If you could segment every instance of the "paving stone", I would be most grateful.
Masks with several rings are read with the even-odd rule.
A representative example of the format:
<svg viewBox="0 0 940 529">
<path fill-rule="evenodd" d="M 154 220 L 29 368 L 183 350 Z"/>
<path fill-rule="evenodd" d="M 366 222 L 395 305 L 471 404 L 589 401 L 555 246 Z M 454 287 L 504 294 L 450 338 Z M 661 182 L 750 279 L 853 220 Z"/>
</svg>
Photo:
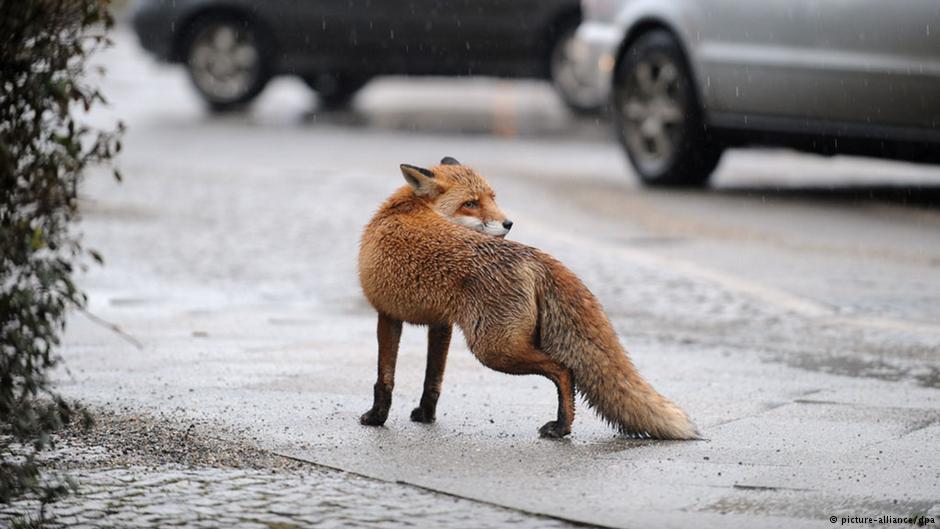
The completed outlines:
<svg viewBox="0 0 940 529">
<path fill-rule="evenodd" d="M 79 469 L 72 473 L 80 482 L 80 492 L 57 502 L 47 511 L 54 517 L 49 528 L 158 528 L 175 526 L 217 528 L 237 527 L 241 529 L 363 527 L 402 528 L 413 527 L 459 528 L 468 527 L 535 526 L 548 529 L 571 526 L 555 520 L 528 516 L 513 511 L 449 497 L 401 485 L 385 483 L 315 467 L 303 470 L 279 471 L 166 466 L 113 469 L 105 468 Z M 23 498 L 0 510 L 0 527 L 26 512 L 38 512 L 38 501 Z"/>
</svg>

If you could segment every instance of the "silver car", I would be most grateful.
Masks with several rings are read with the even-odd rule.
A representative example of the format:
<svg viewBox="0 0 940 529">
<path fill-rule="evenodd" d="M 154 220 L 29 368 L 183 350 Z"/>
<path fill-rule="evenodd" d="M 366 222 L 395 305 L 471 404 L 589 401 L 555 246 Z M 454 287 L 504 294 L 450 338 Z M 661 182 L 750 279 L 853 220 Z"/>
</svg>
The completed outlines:
<svg viewBox="0 0 940 529">
<path fill-rule="evenodd" d="M 759 144 L 784 145 L 822 154 L 854 154 L 936 163 L 940 160 L 940 0 L 929 0 L 582 0 L 583 21 L 576 39 L 583 77 L 609 98 L 617 134 L 641 180 L 652 185 L 704 185 L 726 147 Z"/>
</svg>

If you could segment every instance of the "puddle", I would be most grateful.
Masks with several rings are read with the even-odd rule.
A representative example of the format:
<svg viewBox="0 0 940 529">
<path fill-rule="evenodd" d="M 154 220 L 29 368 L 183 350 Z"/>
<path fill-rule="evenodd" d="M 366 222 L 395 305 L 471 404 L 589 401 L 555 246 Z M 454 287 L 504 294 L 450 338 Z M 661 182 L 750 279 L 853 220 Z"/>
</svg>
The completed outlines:
<svg viewBox="0 0 940 529">
<path fill-rule="evenodd" d="M 826 356 L 792 355 L 791 356 L 774 358 L 774 361 L 781 362 L 791 367 L 810 371 L 857 378 L 868 378 L 892 382 L 905 381 L 910 381 L 924 387 L 940 389 L 940 367 L 927 365 L 911 366 L 904 366 L 890 363 L 886 361 L 844 356 Z"/>
</svg>

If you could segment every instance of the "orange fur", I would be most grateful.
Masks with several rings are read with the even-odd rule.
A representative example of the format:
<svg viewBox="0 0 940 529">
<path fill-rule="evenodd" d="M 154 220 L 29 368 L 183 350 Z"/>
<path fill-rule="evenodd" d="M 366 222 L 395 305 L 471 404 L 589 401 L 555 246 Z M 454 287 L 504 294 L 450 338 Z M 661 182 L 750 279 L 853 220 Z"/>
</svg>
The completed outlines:
<svg viewBox="0 0 940 529">
<path fill-rule="evenodd" d="M 655 391 L 637 372 L 620 343 L 599 302 L 574 274 L 552 257 L 532 247 L 468 229 L 463 222 L 455 220 L 468 196 L 478 200 L 482 219 L 505 220 L 485 179 L 467 166 L 443 164 L 429 170 L 402 165 L 402 171 L 410 185 L 399 189 L 381 206 L 363 233 L 359 258 L 359 277 L 365 296 L 380 314 L 379 345 L 380 357 L 375 406 L 361 418 L 364 424 L 383 424 L 387 416 L 394 379 L 394 356 L 397 352 L 397 334 L 387 327 L 404 322 L 441 327 L 459 325 L 473 354 L 484 364 L 499 371 L 516 374 L 541 374 L 556 383 L 559 399 L 558 418 L 539 430 L 544 436 L 559 437 L 569 433 L 574 414 L 574 387 L 581 391 L 601 416 L 627 433 L 666 439 L 692 439 L 699 435 L 683 411 Z M 429 364 L 425 392 L 436 403 L 444 361 L 432 370 L 432 359 L 440 360 L 440 352 L 429 346 Z M 411 416 L 427 417 L 424 396 L 421 405 Z M 435 412 L 430 405 L 430 421 Z"/>
</svg>

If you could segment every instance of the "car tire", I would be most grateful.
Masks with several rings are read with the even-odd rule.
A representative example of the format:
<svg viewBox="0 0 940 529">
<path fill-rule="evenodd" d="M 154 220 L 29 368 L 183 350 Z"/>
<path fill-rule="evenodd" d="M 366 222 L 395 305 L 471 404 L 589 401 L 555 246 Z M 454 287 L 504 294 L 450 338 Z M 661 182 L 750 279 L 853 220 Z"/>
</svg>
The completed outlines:
<svg viewBox="0 0 940 529">
<path fill-rule="evenodd" d="M 356 93 L 369 82 L 369 78 L 363 75 L 343 74 L 334 73 L 305 76 L 304 80 L 308 86 L 318 94 L 321 104 L 325 109 L 332 110 L 343 108 L 349 105 Z"/>
<path fill-rule="evenodd" d="M 606 102 L 594 80 L 585 76 L 594 74 L 585 70 L 588 65 L 581 59 L 575 35 L 578 25 L 575 21 L 560 24 L 557 30 L 553 32 L 549 55 L 549 74 L 552 84 L 559 96 L 568 108 L 576 114 L 594 114 L 599 112 Z"/>
<path fill-rule="evenodd" d="M 213 111 L 227 111 L 240 108 L 251 101 L 261 93 L 270 78 L 270 66 L 271 48 L 264 32 L 246 20 L 235 15 L 205 15 L 192 23 L 186 30 L 182 50 L 182 57 L 192 82 L 199 94 Z"/>
<path fill-rule="evenodd" d="M 711 136 L 706 129 L 693 78 L 681 46 L 673 35 L 664 30 L 654 30 L 640 36 L 625 50 L 614 75 L 611 113 L 617 137 L 642 182 L 650 186 L 693 187 L 704 186 L 720 160 L 722 148 Z"/>
</svg>

